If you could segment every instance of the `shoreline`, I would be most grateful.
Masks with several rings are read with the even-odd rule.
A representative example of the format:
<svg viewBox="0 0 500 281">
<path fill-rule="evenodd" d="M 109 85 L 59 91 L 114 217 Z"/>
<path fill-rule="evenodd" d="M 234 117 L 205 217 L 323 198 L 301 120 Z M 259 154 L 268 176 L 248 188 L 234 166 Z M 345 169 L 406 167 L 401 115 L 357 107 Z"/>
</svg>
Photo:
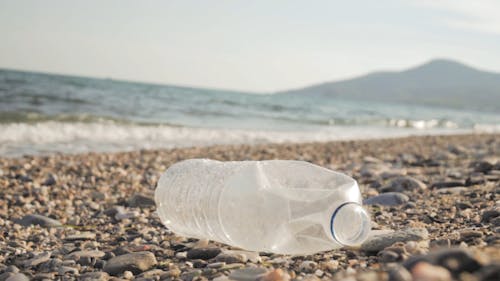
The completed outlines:
<svg viewBox="0 0 500 281">
<path fill-rule="evenodd" d="M 124 152 L 145 149 L 165 149 L 220 145 L 232 145 L 237 144 L 244 145 L 319 142 L 326 142 L 348 140 L 364 140 L 433 135 L 454 135 L 467 134 L 500 133 L 498 128 L 489 130 L 483 129 L 447 129 L 443 128 L 427 129 L 367 126 L 331 126 L 320 129 L 276 130 L 249 130 L 160 126 L 134 126 L 100 123 L 72 123 L 45 122 L 32 125 L 22 124 L 0 125 L 0 130 L 4 129 L 4 134 L 0 135 L 0 154 L 4 157 L 18 157 L 26 154 L 31 155 L 49 155 L 55 153 L 78 154 L 92 151 L 101 153 L 114 152 Z"/>
<path fill-rule="evenodd" d="M 103 150 L 99 149 L 95 151 L 78 151 L 78 149 L 74 152 L 62 151 L 58 151 L 27 153 L 22 153 L 4 152 L 4 155 L 0 154 L 0 158 L 11 159 L 30 157 L 49 157 L 58 155 L 60 156 L 106 154 L 116 154 L 133 153 L 139 151 L 152 151 L 187 150 L 199 148 L 228 148 L 254 146 L 270 146 L 310 144 L 316 144 L 320 145 L 341 142 L 360 142 L 387 141 L 397 139 L 420 138 L 430 137 L 467 136 L 500 136 L 500 132 L 466 131 L 453 131 L 445 132 L 441 131 L 435 134 L 430 133 L 420 134 L 380 136 L 370 137 L 360 137 L 319 140 L 296 140 L 292 141 L 286 140 L 278 140 L 274 141 L 264 140 L 258 140 L 253 142 L 221 143 L 206 143 L 202 145 L 182 145 L 178 144 L 173 146 L 169 145 L 149 148 L 135 148 L 122 150 L 110 148 Z"/>
<path fill-rule="evenodd" d="M 0 157 L 0 225 L 7 234 L 0 238 L 0 274 L 21 274 L 8 271 L 13 265 L 28 278 L 100 278 L 104 280 L 115 278 L 153 280 L 227 280 L 227 276 L 246 274 L 254 267 L 255 280 L 264 276 L 269 280 L 305 280 L 341 280 L 345 278 L 357 280 L 412 280 L 395 278 L 389 276 L 427 276 L 440 273 L 443 280 L 482 280 L 494 273 L 500 274 L 500 134 L 466 134 L 439 136 L 416 136 L 380 139 L 278 144 L 228 145 L 105 153 L 61 154 L 12 158 Z M 227 245 L 177 236 L 165 228 L 159 221 L 152 198 L 157 179 L 171 164 L 189 158 L 208 158 L 225 161 L 236 160 L 290 159 L 306 161 L 348 174 L 357 180 L 363 195 L 370 203 L 365 205 L 372 218 L 372 229 L 384 236 L 378 240 L 373 238 L 358 248 L 347 248 L 304 256 L 288 256 L 266 253 L 239 252 Z M 455 262 L 453 269 L 447 262 Z"/>
</svg>

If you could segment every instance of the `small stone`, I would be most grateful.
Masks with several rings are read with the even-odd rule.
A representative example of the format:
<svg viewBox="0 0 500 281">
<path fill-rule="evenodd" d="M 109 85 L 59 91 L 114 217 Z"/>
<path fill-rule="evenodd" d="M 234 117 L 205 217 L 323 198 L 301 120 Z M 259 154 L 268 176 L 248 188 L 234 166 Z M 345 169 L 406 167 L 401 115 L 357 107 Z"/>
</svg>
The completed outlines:
<svg viewBox="0 0 500 281">
<path fill-rule="evenodd" d="M 187 257 L 187 252 L 183 251 L 184 252 L 179 252 L 175 254 L 175 257 L 178 259 L 186 259 Z"/>
<path fill-rule="evenodd" d="M 412 276 L 405 267 L 401 266 L 396 266 L 398 267 L 393 268 L 390 270 L 389 271 L 389 281 L 411 281 L 413 280 Z"/>
<path fill-rule="evenodd" d="M 378 252 L 388 247 L 397 242 L 417 241 L 426 240 L 428 239 L 428 233 L 426 229 L 422 228 L 410 228 L 405 230 L 394 232 L 377 235 L 368 238 L 361 246 L 361 250 L 367 252 Z"/>
<path fill-rule="evenodd" d="M 20 271 L 19 268 L 13 265 L 11 265 L 7 267 L 4 271 L 4 272 L 8 272 L 17 273 Z"/>
<path fill-rule="evenodd" d="M 72 241 L 89 240 L 95 240 L 96 238 L 96 233 L 92 232 L 82 232 L 80 233 L 67 236 L 63 239 L 66 241 Z"/>
<path fill-rule="evenodd" d="M 363 204 L 368 205 L 372 205 L 376 204 L 386 206 L 395 206 L 403 204 L 409 201 L 409 197 L 406 195 L 402 193 L 396 192 L 387 192 L 389 193 L 384 193 L 364 200 Z"/>
<path fill-rule="evenodd" d="M 50 272 L 52 273 L 38 273 L 31 279 L 35 281 L 40 280 L 40 281 L 53 280 L 55 279 L 55 272 Z"/>
<path fill-rule="evenodd" d="M 140 278 L 154 278 L 155 276 L 159 276 L 165 274 L 166 272 L 160 269 L 153 269 L 142 273 L 137 277 Z"/>
<path fill-rule="evenodd" d="M 128 270 L 136 274 L 140 273 L 147 270 L 158 263 L 154 254 L 150 252 L 142 251 L 144 252 L 136 252 L 117 256 L 109 260 L 104 267 L 104 271 L 112 275 L 117 275 L 122 273 Z"/>
<path fill-rule="evenodd" d="M 313 272 L 317 269 L 318 265 L 316 262 L 312 261 L 306 261 L 308 260 L 304 261 L 299 265 L 299 271 L 307 273 L 315 273 Z"/>
<path fill-rule="evenodd" d="M 101 258 L 105 256 L 105 253 L 101 251 L 97 250 L 88 250 L 84 251 L 76 251 L 71 253 L 64 258 L 69 259 L 71 259 L 77 261 L 81 258 L 87 258 L 85 257 L 94 258 Z"/>
<path fill-rule="evenodd" d="M 323 263 L 324 268 L 328 271 L 332 273 L 338 270 L 339 266 L 339 262 L 336 260 L 330 260 L 328 261 Z"/>
<path fill-rule="evenodd" d="M 79 280 L 84 281 L 107 281 L 110 277 L 108 273 L 104 272 L 90 272 L 88 273 L 87 273 L 80 275 Z"/>
<path fill-rule="evenodd" d="M 4 281 L 11 277 L 15 275 L 15 273 L 9 272 L 3 272 L 5 273 L 1 273 L 0 276 L 0 281 Z M 29 280 L 28 278 L 27 280 Z"/>
<path fill-rule="evenodd" d="M 468 191 L 468 188 L 464 187 L 454 187 L 450 188 L 441 188 L 436 190 L 437 193 L 444 194 L 460 194 L 464 192 Z"/>
<path fill-rule="evenodd" d="M 205 260 L 197 259 L 192 261 L 194 269 L 195 268 L 203 268 L 207 266 L 208 264 Z"/>
<path fill-rule="evenodd" d="M 198 248 L 192 249 L 187 252 L 187 258 L 190 259 L 200 259 L 207 260 L 215 257 L 221 253 L 221 249 L 220 248 L 212 247 L 208 247 L 206 248 Z"/>
<path fill-rule="evenodd" d="M 448 150 L 452 153 L 456 154 L 457 155 L 464 155 L 468 153 L 468 150 L 464 147 L 460 145 L 456 144 L 452 145 L 451 144 L 448 146 Z"/>
<path fill-rule="evenodd" d="M 433 257 L 435 261 L 435 264 L 439 265 L 448 269 L 452 274 L 456 276 L 462 272 L 474 272 L 482 267 L 477 260 L 467 251 L 463 249 L 447 249 L 434 253 Z"/>
<path fill-rule="evenodd" d="M 217 262 L 209 264 L 208 263 L 207 267 L 212 268 L 220 268 L 225 266 L 227 264 L 224 262 Z"/>
<path fill-rule="evenodd" d="M 220 269 L 222 270 L 230 270 L 237 269 L 245 267 L 245 264 L 241 263 L 231 263 L 233 264 L 228 264 L 225 266 Z"/>
<path fill-rule="evenodd" d="M 483 236 L 483 234 L 482 232 L 470 229 L 466 229 L 459 232 L 460 234 L 460 239 L 463 240 L 467 240 L 475 238 L 479 238 Z"/>
<path fill-rule="evenodd" d="M 482 217 L 482 222 L 488 222 L 492 219 L 498 217 L 500 217 L 500 210 L 496 209 L 490 209 L 492 210 L 487 210 L 483 212 Z"/>
<path fill-rule="evenodd" d="M 111 207 L 103 211 L 104 214 L 110 217 L 114 217 L 113 218 L 119 213 L 124 213 L 126 212 L 124 207 L 116 205 L 116 206 Z"/>
<path fill-rule="evenodd" d="M 226 250 L 223 252 L 229 254 L 240 255 L 245 256 L 246 260 L 244 262 L 249 261 L 253 263 L 258 263 L 262 261 L 262 260 L 258 252 L 249 251 L 239 250 Z"/>
<path fill-rule="evenodd" d="M 128 271 L 124 271 L 123 274 L 123 278 L 129 280 L 133 279 L 134 278 L 134 274 L 130 271 L 126 270 Z"/>
<path fill-rule="evenodd" d="M 492 170 L 494 166 L 494 165 L 486 161 L 480 161 L 472 163 L 472 168 L 473 168 L 475 172 L 484 173 L 486 173 Z"/>
<path fill-rule="evenodd" d="M 251 280 L 268 281 L 286 281 L 290 280 L 290 276 L 281 269 L 276 269 L 267 273 L 261 277 L 257 279 L 253 279 Z M 306 278 L 302 279 L 302 280 L 306 281 Z"/>
<path fill-rule="evenodd" d="M 481 276 L 480 277 L 479 280 L 484 281 L 496 281 L 500 280 L 500 266 L 497 262 L 497 264 L 492 264 L 484 266 L 480 269 L 477 275 Z"/>
<path fill-rule="evenodd" d="M 215 257 L 215 260 L 218 262 L 225 262 L 226 264 L 239 263 L 243 263 L 247 261 L 247 257 L 244 254 L 227 252 L 223 252 L 221 253 Z"/>
<path fill-rule="evenodd" d="M 135 211 L 126 211 L 128 212 L 121 213 L 117 213 L 114 217 L 117 221 L 121 221 L 122 220 L 135 218 L 139 216 L 140 214 L 139 212 Z"/>
<path fill-rule="evenodd" d="M 55 185 L 57 181 L 57 176 L 53 175 L 54 174 L 49 174 L 47 178 L 43 183 L 43 185 L 50 186 Z"/>
<path fill-rule="evenodd" d="M 378 164 L 367 164 L 360 168 L 360 174 L 362 177 L 369 178 L 373 178 L 388 170 L 389 168 L 385 165 L 381 163 L 376 163 Z"/>
<path fill-rule="evenodd" d="M 400 260 L 401 258 L 399 254 L 393 251 L 389 250 L 384 250 L 378 253 L 378 260 L 383 263 L 387 263 L 396 262 Z"/>
<path fill-rule="evenodd" d="M 466 209 L 473 208 L 473 205 L 471 203 L 467 202 L 458 202 L 454 204 L 458 209 L 462 210 Z"/>
<path fill-rule="evenodd" d="M 497 217 L 495 218 L 490 221 L 492 225 L 496 227 L 500 226 L 500 217 Z"/>
<path fill-rule="evenodd" d="M 314 272 L 314 275 L 318 276 L 320 279 L 324 274 L 324 272 L 322 270 L 318 269 Z"/>
<path fill-rule="evenodd" d="M 148 207 L 155 206 L 155 202 L 153 198 L 145 195 L 139 194 L 134 194 L 128 201 L 128 205 L 131 207 Z"/>
<path fill-rule="evenodd" d="M 181 270 L 179 268 L 175 267 L 170 269 L 163 275 L 166 277 L 171 277 L 176 278 L 180 276 L 181 272 Z"/>
<path fill-rule="evenodd" d="M 78 269 L 71 267 L 65 266 L 61 266 L 58 271 L 58 274 L 61 275 L 65 275 L 67 273 L 75 275 L 78 275 Z"/>
<path fill-rule="evenodd" d="M 383 163 L 383 161 L 377 158 L 370 156 L 366 156 L 362 158 L 364 163 L 373 164 Z"/>
<path fill-rule="evenodd" d="M 190 281 L 194 279 L 196 277 L 200 275 L 201 275 L 202 271 L 197 269 L 187 272 L 183 273 L 180 275 L 180 279 L 182 279 L 184 281 Z"/>
<path fill-rule="evenodd" d="M 39 265 L 50 260 L 51 252 L 43 252 L 30 259 L 23 262 L 23 265 L 26 267 L 35 267 Z"/>
<path fill-rule="evenodd" d="M 30 280 L 25 274 L 21 273 L 9 273 L 11 274 L 7 279 L 6 277 L 5 281 L 28 281 Z"/>
<path fill-rule="evenodd" d="M 425 190 L 428 188 L 427 187 L 424 183 L 419 180 L 409 176 L 401 176 L 403 177 L 398 177 L 392 180 L 389 185 L 383 188 L 382 189 L 383 192 L 401 192 L 410 191 L 421 190 Z"/>
<path fill-rule="evenodd" d="M 452 279 L 450 272 L 445 268 L 438 266 L 433 265 L 426 262 L 419 262 L 413 267 L 411 271 L 413 280 L 418 281 L 447 281 Z"/>
<path fill-rule="evenodd" d="M 436 189 L 445 188 L 458 187 L 462 187 L 466 184 L 465 183 L 464 181 L 445 181 L 441 182 L 434 182 L 431 186 L 431 188 L 438 188 Z"/>
<path fill-rule="evenodd" d="M 16 223 L 21 225 L 24 226 L 39 225 L 43 227 L 57 227 L 63 225 L 58 221 L 53 219 L 42 215 L 35 214 L 25 215 L 22 219 L 16 221 Z"/>
</svg>

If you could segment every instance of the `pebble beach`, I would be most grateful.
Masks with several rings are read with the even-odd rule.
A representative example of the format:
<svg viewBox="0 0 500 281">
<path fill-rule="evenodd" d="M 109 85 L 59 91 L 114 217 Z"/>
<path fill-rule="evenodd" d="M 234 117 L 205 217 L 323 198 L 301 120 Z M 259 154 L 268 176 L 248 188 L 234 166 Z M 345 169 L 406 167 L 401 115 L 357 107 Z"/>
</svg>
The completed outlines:
<svg viewBox="0 0 500 281">
<path fill-rule="evenodd" d="M 17 158 L 0 158 L 0 280 L 219 280 L 277 280 L 500 280 L 500 134 L 471 134 L 467 135 L 410 137 L 389 139 L 292 144 L 269 144 L 199 147 L 165 150 L 147 150 L 119 153 L 56 154 L 45 156 L 25 156 Z M 357 180 L 362 192 L 365 206 L 372 218 L 372 234 L 361 246 L 303 256 L 293 256 L 251 252 L 210 241 L 178 236 L 162 225 L 155 211 L 153 196 L 158 177 L 173 163 L 190 158 L 208 158 L 225 161 L 238 160 L 290 159 L 306 161 L 348 174 Z"/>
</svg>

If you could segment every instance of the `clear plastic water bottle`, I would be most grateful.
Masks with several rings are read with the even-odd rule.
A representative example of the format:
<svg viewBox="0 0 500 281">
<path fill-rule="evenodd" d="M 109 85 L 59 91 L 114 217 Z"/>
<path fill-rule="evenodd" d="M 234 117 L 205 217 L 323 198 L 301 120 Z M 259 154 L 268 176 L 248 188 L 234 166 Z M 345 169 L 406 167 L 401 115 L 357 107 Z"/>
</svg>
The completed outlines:
<svg viewBox="0 0 500 281">
<path fill-rule="evenodd" d="M 180 235 L 197 238 L 205 238 L 249 250 L 289 254 L 307 254 L 360 244 L 368 235 L 370 228 L 370 218 L 361 205 L 362 200 L 359 188 L 355 180 L 345 175 L 306 162 L 284 160 L 223 162 L 205 159 L 191 159 L 174 164 L 160 177 L 155 193 L 155 199 L 160 219 L 169 229 Z"/>
</svg>

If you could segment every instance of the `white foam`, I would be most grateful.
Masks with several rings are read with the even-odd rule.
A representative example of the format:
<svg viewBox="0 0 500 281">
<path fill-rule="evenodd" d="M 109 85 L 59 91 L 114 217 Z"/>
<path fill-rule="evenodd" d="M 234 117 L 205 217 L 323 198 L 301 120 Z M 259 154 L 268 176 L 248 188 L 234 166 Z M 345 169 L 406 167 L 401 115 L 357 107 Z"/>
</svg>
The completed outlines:
<svg viewBox="0 0 500 281">
<path fill-rule="evenodd" d="M 381 127 L 364 127 L 330 126 L 320 130 L 310 131 L 261 131 L 177 127 L 161 125 L 155 126 L 124 125 L 111 122 L 103 123 L 76 123 L 54 122 L 50 121 L 32 124 L 24 123 L 0 124 L 0 156 L 19 156 L 25 154 L 44 154 L 57 152 L 72 153 L 77 153 L 93 151 L 127 151 L 139 149 L 166 148 L 198 146 L 206 146 L 220 144 L 242 144 L 327 141 L 336 140 L 399 137 L 413 135 L 446 134 L 463 133 L 481 130 L 481 127 L 474 130 L 442 129 L 431 129 L 421 130 L 413 128 Z M 500 128 L 496 127 L 494 131 L 499 132 Z"/>
</svg>

